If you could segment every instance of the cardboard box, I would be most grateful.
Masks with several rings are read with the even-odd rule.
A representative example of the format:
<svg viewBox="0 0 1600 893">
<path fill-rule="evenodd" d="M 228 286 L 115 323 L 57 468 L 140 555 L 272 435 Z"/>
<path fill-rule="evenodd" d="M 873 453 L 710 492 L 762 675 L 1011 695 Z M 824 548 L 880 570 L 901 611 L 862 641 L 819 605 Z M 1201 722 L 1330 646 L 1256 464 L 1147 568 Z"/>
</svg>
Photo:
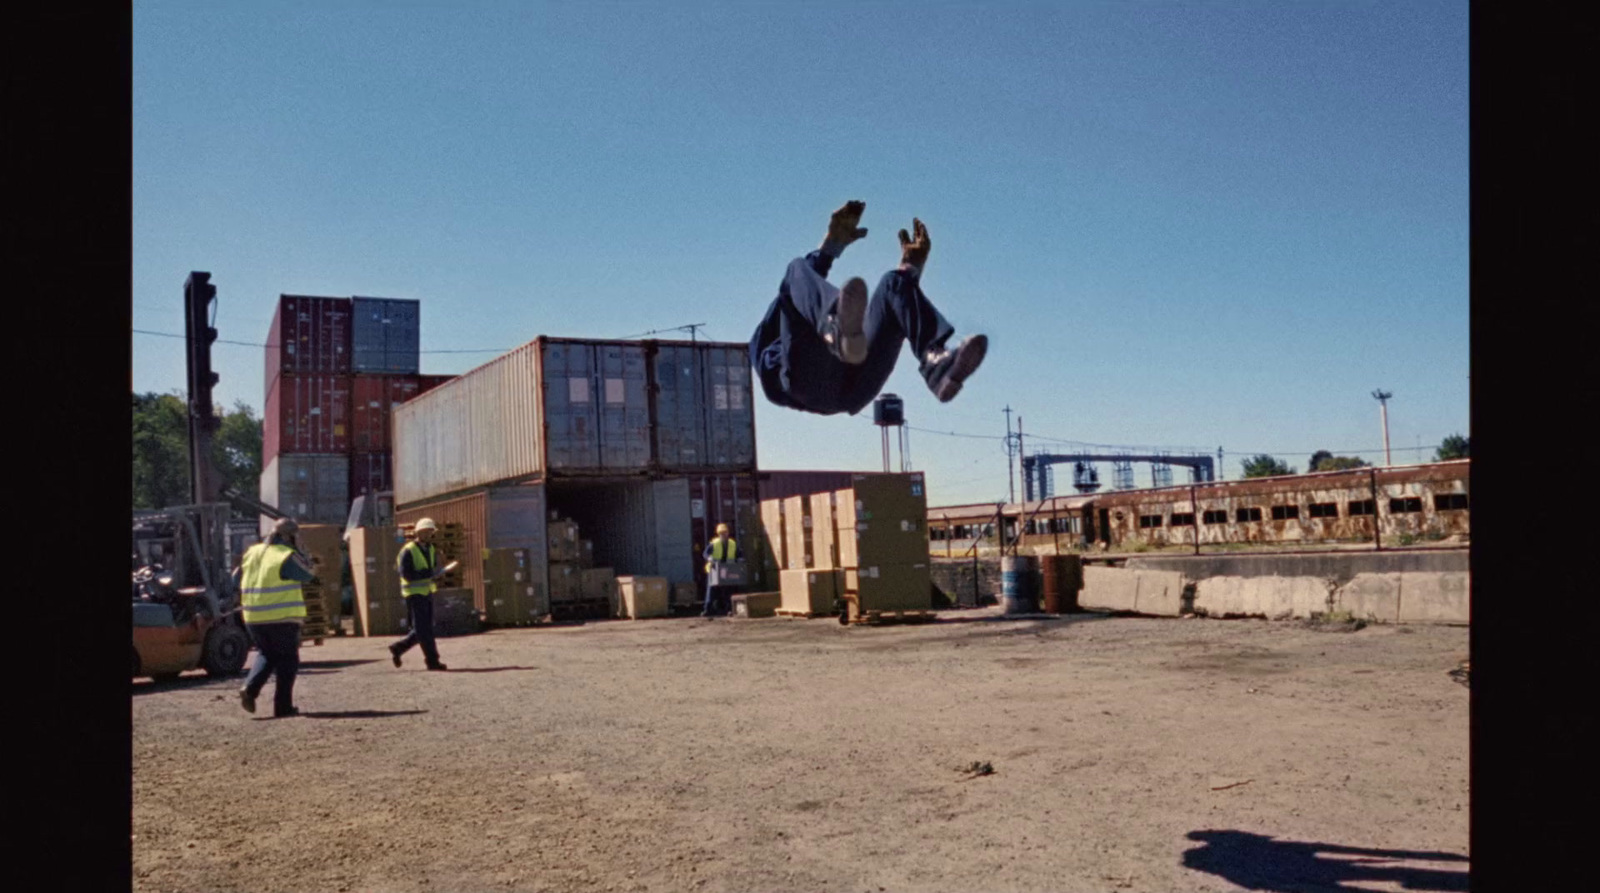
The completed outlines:
<svg viewBox="0 0 1600 893">
<path fill-rule="evenodd" d="M 578 569 L 576 573 L 579 578 L 580 596 L 585 601 L 605 599 L 610 606 L 610 616 L 615 616 L 618 609 L 616 577 L 613 568 L 603 568 Z"/>
<path fill-rule="evenodd" d="M 583 569 L 589 569 L 595 567 L 593 541 L 579 538 L 578 543 L 577 555 L 575 560 L 578 566 Z"/>
<path fill-rule="evenodd" d="M 581 570 L 572 562 L 552 562 L 548 564 L 549 598 L 552 603 L 573 602 L 581 599 Z"/>
<path fill-rule="evenodd" d="M 732 597 L 733 615 L 737 617 L 746 618 L 772 617 L 781 603 L 781 592 L 760 592 L 736 595 Z"/>
<path fill-rule="evenodd" d="M 813 523 L 810 511 L 810 499 L 806 496 L 795 496 L 784 499 L 785 562 L 784 569 L 795 570 L 812 567 L 811 542 L 810 529 Z"/>
<path fill-rule="evenodd" d="M 837 535 L 835 527 L 835 493 L 831 491 L 812 495 L 809 499 L 812 519 L 811 534 L 811 552 L 813 559 L 813 566 L 822 569 L 831 569 L 841 567 L 837 545 Z"/>
<path fill-rule="evenodd" d="M 671 595 L 671 605 L 676 606 L 684 605 L 697 607 L 703 604 L 703 591 L 698 588 L 693 581 L 684 581 L 672 584 Z"/>
<path fill-rule="evenodd" d="M 836 522 L 839 530 L 838 553 L 840 565 L 846 567 L 926 563 L 929 557 L 926 496 L 921 473 L 905 474 L 856 474 L 848 499 L 843 495 L 848 491 L 836 491 Z"/>
<path fill-rule="evenodd" d="M 844 570 L 843 586 L 844 592 L 856 594 L 860 611 L 924 611 L 932 609 L 932 585 L 930 564 L 925 558 L 923 562 L 892 565 L 876 565 Z"/>
<path fill-rule="evenodd" d="M 784 610 L 812 614 L 831 614 L 834 610 L 834 600 L 841 587 L 842 571 L 835 569 L 798 569 L 783 571 L 780 576 L 780 587 L 781 605 Z"/>
<path fill-rule="evenodd" d="M 485 620 L 492 624 L 524 624 L 540 620 L 549 614 L 546 579 L 534 579 L 533 569 L 527 549 L 484 549 L 483 554 L 483 581 L 485 592 Z"/>
<path fill-rule="evenodd" d="M 614 578 L 619 600 L 618 616 L 634 619 L 653 617 L 664 617 L 668 615 L 668 586 L 666 578 L 628 575 Z"/>
<path fill-rule="evenodd" d="M 760 502 L 760 515 L 762 538 L 767 551 L 762 557 L 762 563 L 765 567 L 774 571 L 788 567 L 785 562 L 786 544 L 784 525 L 783 499 L 768 499 Z"/>
<path fill-rule="evenodd" d="M 319 588 L 323 603 L 323 616 L 330 627 L 336 625 L 341 614 L 342 580 L 345 557 L 342 539 L 343 526 L 321 524 L 305 524 L 300 526 L 297 537 L 301 552 L 311 560 L 313 570 L 320 584 Z"/>
<path fill-rule="evenodd" d="M 404 634 L 402 623 L 408 615 L 400 590 L 400 579 L 396 564 L 403 541 L 396 527 L 362 527 L 352 531 L 349 542 L 352 581 L 355 594 L 356 634 L 364 636 L 390 636 Z"/>
<path fill-rule="evenodd" d="M 548 522 L 547 528 L 547 552 L 549 562 L 578 562 L 580 555 L 578 524 L 574 521 L 567 519 Z"/>
</svg>

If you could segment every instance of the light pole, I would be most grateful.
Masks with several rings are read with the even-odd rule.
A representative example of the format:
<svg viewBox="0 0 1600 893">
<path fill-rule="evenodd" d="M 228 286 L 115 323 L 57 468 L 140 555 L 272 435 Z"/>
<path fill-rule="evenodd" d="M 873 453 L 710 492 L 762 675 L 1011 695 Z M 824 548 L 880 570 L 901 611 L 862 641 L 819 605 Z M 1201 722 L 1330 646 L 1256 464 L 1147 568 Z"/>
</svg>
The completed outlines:
<svg viewBox="0 0 1600 893">
<path fill-rule="evenodd" d="M 1392 397 L 1392 393 L 1379 389 L 1372 392 L 1372 396 L 1380 402 L 1380 410 L 1382 425 L 1385 456 L 1385 467 L 1392 466 L 1390 447 L 1389 430 L 1387 416 L 1387 401 Z"/>
</svg>

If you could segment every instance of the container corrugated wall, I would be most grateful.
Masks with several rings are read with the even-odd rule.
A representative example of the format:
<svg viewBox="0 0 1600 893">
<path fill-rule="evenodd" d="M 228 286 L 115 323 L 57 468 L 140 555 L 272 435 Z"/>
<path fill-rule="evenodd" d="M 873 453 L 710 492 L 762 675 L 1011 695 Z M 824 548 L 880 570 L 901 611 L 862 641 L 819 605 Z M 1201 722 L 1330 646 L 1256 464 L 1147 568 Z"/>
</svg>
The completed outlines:
<svg viewBox="0 0 1600 893">
<path fill-rule="evenodd" d="M 653 355 L 654 400 L 657 460 L 662 468 L 750 470 L 755 466 L 754 418 L 750 388 L 750 370 L 746 345 L 658 343 Z"/>
<path fill-rule="evenodd" d="M 303 523 L 343 524 L 347 520 L 350 458 L 346 455 L 305 455 L 287 454 L 274 457 L 264 468 L 260 478 L 259 496 L 262 501 Z"/>
<path fill-rule="evenodd" d="M 350 455 L 349 498 L 352 502 L 358 496 L 392 490 L 391 469 L 391 454 L 385 450 L 374 452 L 355 452 Z"/>
<path fill-rule="evenodd" d="M 420 383 L 416 375 L 356 375 L 351 378 L 350 410 L 351 426 L 350 446 L 352 450 L 362 452 L 385 451 L 391 449 L 391 415 L 394 407 L 420 395 Z"/>
<path fill-rule="evenodd" d="M 862 472 L 810 470 L 763 470 L 756 475 L 760 500 L 781 499 L 798 495 L 808 495 L 852 487 L 853 475 Z"/>
<path fill-rule="evenodd" d="M 474 603 L 480 611 L 486 610 L 482 555 L 484 549 L 522 548 L 529 550 L 529 571 L 534 580 L 543 580 L 546 573 L 546 504 L 544 487 L 540 485 L 524 485 L 480 490 L 474 493 L 412 507 L 396 512 L 397 523 L 413 523 L 423 517 L 429 517 L 439 523 L 461 523 L 466 531 L 467 550 L 461 558 L 464 586 L 474 591 Z"/>
<path fill-rule="evenodd" d="M 413 299 L 374 298 L 357 296 L 351 299 L 352 310 L 350 367 L 353 372 L 415 375 L 419 369 L 419 340 L 420 302 Z"/>
<path fill-rule="evenodd" d="M 532 342 L 414 398 L 393 410 L 393 475 L 396 505 L 405 505 L 437 495 L 536 474 L 542 471 L 538 346 Z"/>
<path fill-rule="evenodd" d="M 545 487 L 549 508 L 577 522 L 581 537 L 594 542 L 594 565 L 611 568 L 619 575 L 642 575 L 663 576 L 671 583 L 694 580 L 698 557 L 690 540 L 688 482 L 684 477 L 656 481 L 640 480 L 609 481 L 574 479 L 548 482 Z"/>
<path fill-rule="evenodd" d="M 273 381 L 282 373 L 332 375 L 350 374 L 351 316 L 351 300 L 346 298 L 282 295 L 266 339 L 266 357 L 265 382 L 269 391 Z"/>
<path fill-rule="evenodd" d="M 281 454 L 331 453 L 347 451 L 350 447 L 351 379 L 348 375 L 283 373 L 268 386 L 263 417 L 263 463 Z"/>
<path fill-rule="evenodd" d="M 463 587 L 473 590 L 475 607 L 481 611 L 485 609 L 481 554 L 485 546 L 488 524 L 488 492 L 480 492 L 403 510 L 396 511 L 397 524 L 411 524 L 426 516 L 441 525 L 453 523 L 462 525 L 465 535 L 465 544 L 460 554 L 454 557 L 459 560 Z"/>
</svg>

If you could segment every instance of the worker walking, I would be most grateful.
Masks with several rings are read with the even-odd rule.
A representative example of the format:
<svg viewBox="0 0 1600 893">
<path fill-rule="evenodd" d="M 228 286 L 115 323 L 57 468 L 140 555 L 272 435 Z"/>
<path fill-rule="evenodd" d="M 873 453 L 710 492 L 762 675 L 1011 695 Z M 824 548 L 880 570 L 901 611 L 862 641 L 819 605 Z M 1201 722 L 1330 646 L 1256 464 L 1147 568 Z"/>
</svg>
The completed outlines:
<svg viewBox="0 0 1600 893">
<path fill-rule="evenodd" d="M 927 386 L 941 403 L 951 401 L 985 358 L 988 338 L 981 334 L 970 336 L 951 348 L 945 346 L 955 330 L 921 290 L 920 283 L 932 243 L 921 220 L 913 218 L 913 235 L 900 229 L 901 263 L 883 275 L 869 298 L 865 281 L 855 276 L 838 289 L 825 278 L 846 246 L 866 236 L 867 229 L 858 227 L 865 203 L 852 200 L 833 213 L 825 239 L 817 250 L 790 262 L 775 298 L 749 341 L 750 356 L 766 396 L 777 405 L 820 414 L 858 413 L 874 400 L 891 375 L 903 344 L 909 344 Z"/>
<path fill-rule="evenodd" d="M 738 544 L 729 535 L 729 526 L 720 522 L 715 529 L 716 536 L 707 546 L 703 554 L 707 576 L 706 594 L 702 615 L 706 617 L 719 616 L 731 613 L 731 587 L 724 580 L 728 577 L 729 563 L 737 559 Z"/>
<path fill-rule="evenodd" d="M 430 518 L 422 518 L 417 523 L 411 538 L 402 549 L 397 561 L 403 597 L 406 603 L 410 629 L 404 638 L 389 647 L 395 668 L 402 667 L 402 655 L 412 647 L 421 644 L 427 670 L 443 671 L 448 668 L 440 661 L 435 642 L 433 594 L 436 590 L 435 580 L 455 567 L 454 563 L 439 568 L 437 551 L 432 544 L 438 525 Z"/>
<path fill-rule="evenodd" d="M 233 573 L 233 583 L 239 594 L 244 622 L 257 653 L 252 667 L 240 692 L 241 707 L 254 714 L 257 700 L 270 672 L 275 679 L 274 717 L 291 717 L 300 713 L 293 700 L 293 689 L 298 669 L 302 622 L 307 615 L 302 584 L 318 579 L 297 550 L 297 523 L 291 519 L 283 517 L 275 523 L 268 540 L 247 549 Z"/>
</svg>

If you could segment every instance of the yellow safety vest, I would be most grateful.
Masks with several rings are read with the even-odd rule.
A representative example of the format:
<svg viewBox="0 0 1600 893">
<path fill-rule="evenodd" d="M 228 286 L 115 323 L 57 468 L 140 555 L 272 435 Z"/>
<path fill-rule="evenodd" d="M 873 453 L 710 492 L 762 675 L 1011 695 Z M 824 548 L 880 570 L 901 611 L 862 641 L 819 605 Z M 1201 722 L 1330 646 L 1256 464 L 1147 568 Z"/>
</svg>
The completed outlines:
<svg viewBox="0 0 1600 893">
<path fill-rule="evenodd" d="M 713 540 L 711 544 L 711 561 L 715 562 L 736 560 L 737 544 L 731 537 L 725 540 Z M 711 563 L 707 562 L 705 570 L 709 573 L 711 569 Z"/>
<path fill-rule="evenodd" d="M 280 573 L 283 562 L 295 552 L 291 547 L 279 544 L 256 544 L 247 549 L 241 561 L 241 604 L 244 622 L 261 623 L 301 619 L 307 615 L 301 583 L 284 579 Z"/>
<path fill-rule="evenodd" d="M 413 556 L 413 569 L 431 572 L 436 566 L 436 549 L 430 545 L 425 547 L 413 540 L 406 543 L 397 559 L 397 571 L 403 567 L 404 557 L 409 551 Z M 436 591 L 436 583 L 431 579 L 408 581 L 402 577 L 401 582 L 402 596 L 408 598 L 414 595 L 430 595 Z"/>
</svg>

